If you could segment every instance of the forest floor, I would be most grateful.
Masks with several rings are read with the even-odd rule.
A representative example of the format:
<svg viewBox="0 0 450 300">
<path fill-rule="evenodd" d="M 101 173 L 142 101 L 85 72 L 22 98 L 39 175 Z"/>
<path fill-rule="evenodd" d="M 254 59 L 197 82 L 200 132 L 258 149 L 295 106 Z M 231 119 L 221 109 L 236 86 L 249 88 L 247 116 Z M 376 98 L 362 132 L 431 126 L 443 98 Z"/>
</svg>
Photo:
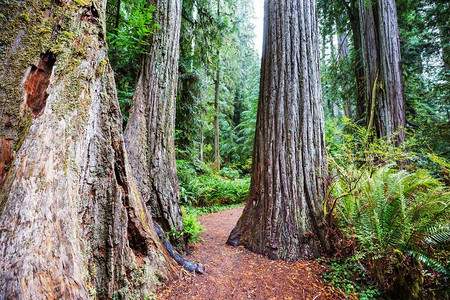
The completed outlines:
<svg viewBox="0 0 450 300">
<path fill-rule="evenodd" d="M 242 247 L 232 247 L 225 244 L 229 234 L 235 225 L 242 212 L 243 206 L 209 215 L 200 216 L 199 221 L 204 225 L 205 229 L 201 234 L 203 241 L 192 246 L 192 254 L 186 258 L 201 263 L 205 266 L 205 273 L 201 275 L 180 271 L 182 275 L 181 279 L 165 287 L 158 294 L 158 299 L 212 299 L 216 300 L 225 299 L 309 299 L 313 300 L 326 299 L 346 299 L 346 295 L 323 282 L 321 278 L 325 269 L 315 261 L 303 261 L 292 263 L 288 263 L 280 261 L 273 261 L 261 255 L 255 254 Z"/>
</svg>

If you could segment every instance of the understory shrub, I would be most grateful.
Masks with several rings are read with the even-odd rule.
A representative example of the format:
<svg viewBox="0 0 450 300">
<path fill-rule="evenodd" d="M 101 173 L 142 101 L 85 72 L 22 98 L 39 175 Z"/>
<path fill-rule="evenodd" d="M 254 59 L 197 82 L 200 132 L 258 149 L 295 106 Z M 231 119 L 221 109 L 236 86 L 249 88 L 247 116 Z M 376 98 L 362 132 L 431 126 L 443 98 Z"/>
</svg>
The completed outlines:
<svg viewBox="0 0 450 300">
<path fill-rule="evenodd" d="M 371 143 L 366 145 L 365 132 L 356 128 L 356 133 L 350 134 L 337 131 L 328 141 L 330 168 L 330 194 L 323 206 L 327 217 L 334 216 L 340 229 L 344 232 L 347 238 L 355 240 L 355 248 L 352 258 L 362 270 L 370 275 L 376 286 L 395 299 L 449 299 L 447 294 L 449 270 L 448 260 L 450 252 L 450 191 L 439 178 L 431 176 L 429 172 L 412 164 L 414 155 L 387 142 L 374 139 Z"/>
<path fill-rule="evenodd" d="M 450 192 L 438 180 L 432 177 L 424 170 L 414 173 L 393 169 L 391 164 L 374 170 L 349 168 L 343 178 L 337 182 L 333 189 L 335 199 L 339 199 L 336 208 L 336 216 L 340 226 L 348 237 L 354 237 L 358 241 L 360 254 L 378 285 L 391 292 L 404 290 L 402 293 L 411 299 L 419 297 L 419 291 L 423 283 L 422 263 L 430 270 L 441 274 L 437 277 L 446 282 L 449 274 L 448 261 L 450 238 L 449 206 Z"/>
<path fill-rule="evenodd" d="M 204 230 L 204 226 L 197 220 L 197 214 L 182 206 L 181 208 L 183 223 L 183 232 L 180 232 L 174 228 L 167 233 L 168 238 L 173 237 L 177 239 L 184 237 L 189 244 L 194 244 L 201 241 L 202 239 L 199 233 Z"/>
<path fill-rule="evenodd" d="M 190 207 L 210 206 L 220 204 L 231 204 L 242 203 L 248 195 L 249 190 L 250 178 L 247 177 L 242 179 L 238 178 L 232 179 L 215 174 L 205 165 L 199 165 L 195 166 L 188 162 L 179 160 L 177 163 L 180 188 L 180 200 L 181 204 Z M 225 171 L 234 175 L 229 177 L 233 177 L 237 174 L 229 170 Z"/>
<path fill-rule="evenodd" d="M 193 214 L 191 215 L 199 216 L 207 214 L 211 214 L 225 210 L 241 206 L 243 206 L 243 203 L 238 203 L 234 204 L 218 204 L 210 206 L 196 207 L 184 207 L 186 210 L 188 214 Z"/>
<path fill-rule="evenodd" d="M 376 300 L 385 299 L 384 295 L 375 287 L 368 273 L 364 271 L 354 257 L 348 258 L 333 258 L 329 259 L 323 258 L 316 259 L 319 263 L 326 266 L 327 270 L 323 275 L 324 282 L 338 288 L 347 294 L 356 295 L 360 300 L 378 299 Z"/>
</svg>

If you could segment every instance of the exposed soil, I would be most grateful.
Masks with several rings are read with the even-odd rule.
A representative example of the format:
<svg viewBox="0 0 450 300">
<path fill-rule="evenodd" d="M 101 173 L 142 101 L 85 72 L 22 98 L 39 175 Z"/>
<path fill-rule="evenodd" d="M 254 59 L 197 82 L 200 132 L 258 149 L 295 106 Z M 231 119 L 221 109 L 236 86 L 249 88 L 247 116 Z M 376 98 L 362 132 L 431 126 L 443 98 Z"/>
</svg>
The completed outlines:
<svg viewBox="0 0 450 300">
<path fill-rule="evenodd" d="M 206 267 L 205 275 L 191 274 L 181 270 L 182 278 L 166 287 L 158 293 L 158 299 L 304 299 L 318 300 L 323 299 L 345 299 L 346 295 L 325 284 L 321 279 L 321 275 L 325 270 L 315 261 L 303 261 L 292 263 L 288 263 L 280 261 L 272 261 L 263 256 L 250 252 L 241 246 L 235 248 L 225 244 L 228 236 L 242 213 L 243 207 L 238 207 L 233 209 L 199 217 L 199 221 L 204 225 L 205 231 L 201 234 L 204 241 L 192 247 L 192 255 L 186 258 L 201 263 Z"/>
</svg>

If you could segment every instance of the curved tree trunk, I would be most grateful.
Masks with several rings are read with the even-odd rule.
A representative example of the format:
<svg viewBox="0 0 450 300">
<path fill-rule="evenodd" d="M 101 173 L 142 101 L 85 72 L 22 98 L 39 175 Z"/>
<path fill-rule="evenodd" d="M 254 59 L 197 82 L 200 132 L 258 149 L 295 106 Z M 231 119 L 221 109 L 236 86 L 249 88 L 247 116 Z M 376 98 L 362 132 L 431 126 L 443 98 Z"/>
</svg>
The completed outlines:
<svg viewBox="0 0 450 300">
<path fill-rule="evenodd" d="M 374 127 L 378 137 L 393 137 L 396 143 L 399 144 L 405 141 L 405 134 L 404 129 L 406 121 L 405 118 L 405 102 L 403 90 L 402 73 L 400 62 L 401 57 L 395 0 L 378 0 L 376 4 L 369 6 L 364 4 L 364 0 L 360 0 L 360 6 L 359 10 L 361 27 L 361 34 L 365 83 L 366 90 L 365 95 L 365 99 L 367 109 L 366 116 L 366 121 L 368 124 L 372 113 L 374 116 Z M 376 80 L 382 84 L 375 85 Z M 373 92 L 375 88 L 375 98 L 373 99 Z M 371 107 L 375 108 L 372 112 Z M 375 101 L 374 105 L 371 104 Z"/>
<path fill-rule="evenodd" d="M 175 159 L 174 133 L 175 129 L 175 103 L 178 75 L 179 41 L 181 14 L 181 0 L 159 0 L 148 2 L 156 7 L 155 22 L 162 28 L 151 36 L 150 54 L 143 56 L 143 63 L 133 100 L 133 104 L 125 134 L 125 142 L 133 172 L 140 194 L 147 204 L 154 218 L 166 232 L 173 230 L 183 232 L 183 223 L 179 203 L 179 190 Z M 179 247 L 183 247 L 184 242 L 179 239 L 172 237 L 172 241 Z"/>
<path fill-rule="evenodd" d="M 139 297 L 154 289 L 158 282 L 174 278 L 175 266 L 154 232 L 151 220 L 133 182 L 123 141 L 120 112 L 117 101 L 114 81 L 107 57 L 104 27 L 105 0 L 48 2 L 44 1 L 11 1 L 1 6 L 0 11 L 5 18 L 1 20 L 0 81 L 1 120 L 0 137 L 3 142 L 0 150 L 3 184 L 0 194 L 0 299 L 84 299 L 93 298 L 106 299 Z"/>
<path fill-rule="evenodd" d="M 324 119 L 321 96 L 319 67 L 318 36 L 315 1 L 299 0 L 267 0 L 265 14 L 264 43 L 258 112 L 253 156 L 252 177 L 250 192 L 243 214 L 231 234 L 227 243 L 234 245 L 240 244 L 255 252 L 267 255 L 272 259 L 294 260 L 318 257 L 322 250 L 326 251 L 330 248 L 321 227 L 323 218 L 322 203 L 325 195 L 326 153 L 324 138 Z"/>
</svg>

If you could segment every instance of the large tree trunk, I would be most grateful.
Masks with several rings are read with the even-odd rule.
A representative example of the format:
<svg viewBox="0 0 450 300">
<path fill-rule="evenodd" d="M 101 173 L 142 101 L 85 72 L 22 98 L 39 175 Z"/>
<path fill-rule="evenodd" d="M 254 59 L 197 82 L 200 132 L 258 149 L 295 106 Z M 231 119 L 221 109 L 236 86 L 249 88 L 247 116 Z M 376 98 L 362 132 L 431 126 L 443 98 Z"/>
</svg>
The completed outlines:
<svg viewBox="0 0 450 300">
<path fill-rule="evenodd" d="M 151 36 L 150 54 L 143 56 L 143 66 L 141 70 L 133 100 L 133 104 L 125 134 L 125 142 L 133 172 L 139 192 L 151 211 L 154 218 L 166 232 L 173 230 L 183 232 L 183 223 L 179 203 L 179 190 L 175 159 L 174 133 L 175 129 L 175 100 L 177 87 L 181 12 L 181 0 L 159 0 L 148 2 L 156 6 L 155 21 L 162 28 Z M 173 235 L 171 240 L 179 247 L 183 247 L 184 242 Z"/>
<path fill-rule="evenodd" d="M 366 119 L 370 128 L 371 116 L 373 116 L 373 124 L 378 137 L 383 137 L 394 138 L 395 142 L 399 144 L 405 141 L 405 134 L 404 129 L 406 121 L 405 118 L 405 102 L 403 90 L 402 73 L 400 62 L 401 57 L 400 52 L 400 48 L 395 1 L 391 0 L 378 0 L 376 5 L 370 6 L 364 5 L 364 0 L 360 0 L 360 10 L 361 34 L 363 54 L 364 70 L 366 92 L 365 95 L 367 107 L 367 112 Z M 375 84 L 376 81 L 382 84 Z"/>
<path fill-rule="evenodd" d="M 364 81 L 365 92 L 364 101 L 364 105 L 365 111 L 364 115 L 365 125 L 369 125 L 370 119 L 374 120 L 370 116 L 376 113 L 376 103 L 382 103 L 381 96 L 382 96 L 379 85 L 375 85 L 376 80 L 380 82 L 379 78 L 380 74 L 380 56 L 379 49 L 380 51 L 378 25 L 376 15 L 374 9 L 366 5 L 364 0 L 360 0 L 359 12 L 361 41 L 361 45 L 363 61 Z M 374 100 L 372 95 L 375 88 L 376 90 L 374 94 L 376 98 Z M 373 101 L 377 102 L 373 105 L 372 105 Z"/>
<path fill-rule="evenodd" d="M 406 124 L 405 109 L 405 98 L 403 88 L 399 34 L 395 0 L 378 0 L 378 20 L 380 27 L 381 65 L 381 69 L 383 81 L 383 103 L 380 107 L 381 111 L 378 122 L 381 124 L 377 127 L 380 136 L 394 137 L 396 144 L 404 142 L 406 138 L 404 129 Z"/>
<path fill-rule="evenodd" d="M 330 248 L 324 236 L 322 225 L 323 216 L 322 205 L 325 196 L 326 156 L 324 137 L 324 119 L 321 96 L 319 67 L 318 36 L 315 2 L 306 0 L 267 0 L 265 10 L 265 24 L 261 79 L 250 192 L 243 214 L 229 237 L 228 243 L 234 245 L 241 244 L 253 251 L 267 255 L 272 259 L 294 260 L 318 257 L 322 251 Z"/>
<path fill-rule="evenodd" d="M 2 30 L 0 76 L 1 123 L 0 128 L 1 145 L 2 185 L 0 196 L 0 299 L 83 299 L 94 298 L 105 299 L 138 297 L 154 289 L 158 281 L 166 281 L 175 274 L 175 266 L 154 232 L 150 216 L 135 187 L 123 142 L 120 111 L 118 105 L 112 71 L 107 59 L 104 25 L 105 0 L 87 2 L 10 1 L 1 5 L 0 11 L 4 17 L 0 26 Z"/>
</svg>

